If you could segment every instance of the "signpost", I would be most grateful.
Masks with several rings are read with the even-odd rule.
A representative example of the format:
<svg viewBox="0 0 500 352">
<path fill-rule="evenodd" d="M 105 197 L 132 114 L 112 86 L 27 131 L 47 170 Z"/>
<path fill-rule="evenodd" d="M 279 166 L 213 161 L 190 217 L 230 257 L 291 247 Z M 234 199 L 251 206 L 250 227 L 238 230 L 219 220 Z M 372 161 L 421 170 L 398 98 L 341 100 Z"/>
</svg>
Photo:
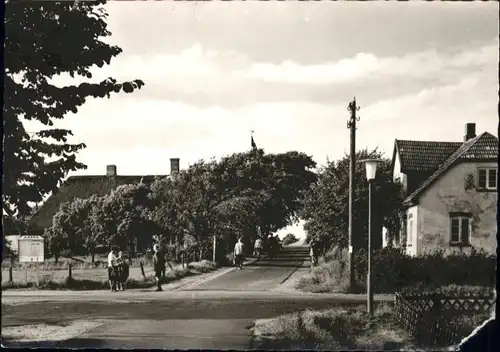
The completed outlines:
<svg viewBox="0 0 500 352">
<path fill-rule="evenodd" d="M 18 248 L 19 262 L 24 263 L 25 269 L 25 276 L 26 284 L 28 281 L 28 265 L 34 262 L 36 273 L 36 281 L 37 287 L 39 284 L 39 269 L 38 264 L 44 262 L 44 238 L 40 236 L 35 236 L 23 235 L 18 240 Z"/>
</svg>

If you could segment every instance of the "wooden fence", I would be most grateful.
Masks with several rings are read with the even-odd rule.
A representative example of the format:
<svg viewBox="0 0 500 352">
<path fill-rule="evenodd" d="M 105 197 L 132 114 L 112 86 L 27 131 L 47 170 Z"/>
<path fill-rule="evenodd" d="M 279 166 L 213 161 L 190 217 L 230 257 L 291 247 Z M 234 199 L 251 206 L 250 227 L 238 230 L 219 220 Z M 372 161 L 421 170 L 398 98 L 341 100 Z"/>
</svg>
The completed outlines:
<svg viewBox="0 0 500 352">
<path fill-rule="evenodd" d="M 463 322 L 467 320 L 474 321 L 476 317 L 488 316 L 495 307 L 495 303 L 496 299 L 493 293 L 489 294 L 479 294 L 475 293 L 455 295 L 449 294 L 421 293 L 396 293 L 395 309 L 398 322 L 420 345 L 428 347 L 439 347 L 452 345 L 460 342 L 469 333 L 470 325 Z"/>
</svg>

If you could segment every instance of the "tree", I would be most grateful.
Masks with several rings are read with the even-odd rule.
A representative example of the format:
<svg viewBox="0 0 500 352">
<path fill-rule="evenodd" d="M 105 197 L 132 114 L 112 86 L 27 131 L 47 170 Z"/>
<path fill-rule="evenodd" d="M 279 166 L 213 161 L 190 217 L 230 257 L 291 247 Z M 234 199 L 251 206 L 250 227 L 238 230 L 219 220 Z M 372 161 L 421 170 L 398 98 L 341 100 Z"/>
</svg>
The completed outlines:
<svg viewBox="0 0 500 352">
<path fill-rule="evenodd" d="M 123 249 L 128 248 L 132 254 L 137 248 L 140 252 L 151 245 L 154 234 L 157 228 L 152 218 L 151 211 L 153 207 L 153 203 L 150 195 L 151 191 L 149 187 L 142 183 L 140 184 L 129 184 L 120 186 L 109 194 L 103 197 L 102 201 L 92 215 L 95 223 L 95 232 L 107 234 L 104 244 L 109 246 L 116 245 Z"/>
<path fill-rule="evenodd" d="M 336 162 L 329 162 L 319 172 L 317 181 L 305 192 L 304 205 L 300 215 L 306 221 L 305 228 L 309 238 L 312 234 L 319 236 L 329 245 L 338 245 L 345 248 L 348 243 L 348 219 L 349 205 L 348 201 L 349 183 L 349 155 L 345 156 Z M 391 226 L 397 222 L 397 217 L 401 207 L 401 185 L 392 181 L 392 172 L 389 159 L 384 159 L 383 163 L 379 164 L 376 177 L 372 189 L 372 242 L 375 248 L 381 246 L 381 229 L 383 225 Z M 365 166 L 361 163 L 357 163 L 355 170 L 355 186 L 353 201 L 353 244 L 356 249 L 367 247 L 368 219 L 368 183 L 366 179 Z M 372 151 L 365 149 L 357 153 L 356 160 L 372 158 L 383 158 L 382 154 L 376 149 Z"/>
<path fill-rule="evenodd" d="M 59 256 L 63 251 L 68 250 L 70 256 L 78 249 L 80 242 L 77 237 L 77 227 L 82 227 L 82 222 L 78 223 L 76 214 L 74 214 L 72 204 L 69 202 L 65 202 L 60 205 L 59 210 L 54 214 L 51 227 L 46 229 L 45 230 L 45 236 L 50 253 L 54 256 L 57 264 Z"/>
<path fill-rule="evenodd" d="M 230 188 L 235 195 L 248 190 L 261 191 L 260 197 L 261 201 L 255 211 L 255 225 L 259 227 L 264 235 L 274 232 L 291 224 L 298 219 L 298 211 L 302 206 L 303 192 L 316 180 L 316 176 L 311 170 L 317 165 L 310 156 L 294 151 L 278 154 L 265 154 L 262 149 L 256 149 L 246 153 L 237 153 L 222 159 L 217 167 L 216 172 L 221 180 L 220 187 L 220 192 L 227 194 Z"/>
<path fill-rule="evenodd" d="M 249 241 L 253 241 L 257 226 L 264 226 L 267 232 L 277 230 L 292 222 L 301 203 L 302 192 L 315 180 L 315 175 L 309 169 L 315 166 L 314 161 L 307 155 L 295 152 L 280 154 L 264 154 L 263 150 L 256 149 L 245 153 L 235 153 L 219 160 L 199 161 L 186 170 L 183 170 L 173 177 L 156 180 L 151 187 L 156 205 L 152 215 L 155 221 L 163 230 L 164 236 L 177 238 L 178 243 L 186 233 L 192 234 L 197 245 L 211 246 L 213 234 L 224 240 L 229 247 L 236 239 L 237 235 L 244 235 Z"/>
<path fill-rule="evenodd" d="M 20 1 L 10 1 L 5 3 L 5 67 L 4 76 L 5 96 L 3 127 L 4 136 L 3 163 L 10 166 L 4 169 L 2 200 L 4 213 L 14 216 L 30 214 L 29 202 L 37 203 L 56 190 L 69 171 L 85 169 L 85 165 L 76 160 L 76 153 L 86 146 L 82 143 L 72 144 L 67 140 L 72 134 L 71 130 L 52 127 L 55 121 L 64 118 L 68 112 L 77 113 L 79 108 L 91 97 L 97 98 L 110 97 L 111 93 L 125 92 L 130 93 L 144 85 L 141 80 L 119 83 L 111 77 L 99 82 L 80 82 L 75 80 L 74 84 L 58 85 L 51 79 L 61 76 L 78 76 L 80 80 L 92 78 L 91 67 L 95 65 L 101 67 L 110 63 L 111 59 L 123 51 L 118 47 L 109 45 L 103 40 L 112 34 L 107 30 L 106 13 L 102 6 L 106 1 L 99 0 L 74 3 L 67 1 L 40 2 L 27 4 Z M 24 121 L 33 121 L 44 127 L 34 131 L 26 130 Z"/>
</svg>

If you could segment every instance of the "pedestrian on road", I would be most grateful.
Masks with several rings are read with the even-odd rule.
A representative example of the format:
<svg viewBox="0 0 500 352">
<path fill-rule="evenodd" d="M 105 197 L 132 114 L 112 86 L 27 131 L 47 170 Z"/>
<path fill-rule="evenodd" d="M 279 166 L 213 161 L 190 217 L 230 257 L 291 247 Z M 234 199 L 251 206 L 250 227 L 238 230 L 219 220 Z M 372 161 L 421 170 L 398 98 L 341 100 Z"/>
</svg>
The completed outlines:
<svg viewBox="0 0 500 352">
<path fill-rule="evenodd" d="M 117 261 L 118 272 L 117 283 L 117 289 L 123 291 L 125 291 L 126 285 L 129 275 L 129 266 L 124 255 L 122 251 L 121 250 L 118 254 Z"/>
<path fill-rule="evenodd" d="M 269 240 L 269 253 L 271 258 L 273 259 L 276 257 L 278 250 L 279 242 L 278 244 L 277 236 L 270 235 Z"/>
<path fill-rule="evenodd" d="M 242 267 L 244 259 L 244 253 L 243 255 L 244 246 L 242 240 L 242 238 L 240 237 L 235 245 L 234 252 L 235 264 L 238 266 L 239 270 L 242 270 Z"/>
<path fill-rule="evenodd" d="M 117 284 L 118 266 L 116 254 L 117 252 L 117 248 L 112 246 L 111 250 L 108 255 L 108 277 L 110 285 L 110 290 L 113 292 L 117 291 Z"/>
<path fill-rule="evenodd" d="M 166 268 L 165 267 L 165 257 L 164 253 L 160 249 L 159 245 L 155 244 L 154 247 L 153 263 L 155 274 L 155 278 L 157 282 L 157 287 L 156 291 L 163 291 L 161 287 L 165 273 Z"/>
<path fill-rule="evenodd" d="M 263 242 L 261 238 L 259 237 L 258 237 L 255 242 L 254 249 L 254 256 L 256 255 L 259 260 L 260 258 L 261 252 L 263 248 Z"/>
<path fill-rule="evenodd" d="M 318 238 L 314 237 L 313 237 L 310 242 L 309 246 L 310 248 L 311 268 L 318 265 L 318 260 L 320 252 L 321 246 L 321 242 Z"/>
</svg>

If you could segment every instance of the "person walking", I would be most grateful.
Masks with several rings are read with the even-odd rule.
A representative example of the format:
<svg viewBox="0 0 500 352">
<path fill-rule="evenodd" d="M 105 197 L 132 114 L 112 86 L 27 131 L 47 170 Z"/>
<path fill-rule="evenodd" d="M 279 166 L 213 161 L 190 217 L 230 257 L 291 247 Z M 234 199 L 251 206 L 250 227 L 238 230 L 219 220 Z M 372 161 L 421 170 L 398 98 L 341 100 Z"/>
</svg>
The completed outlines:
<svg viewBox="0 0 500 352">
<path fill-rule="evenodd" d="M 129 276 L 129 266 L 124 255 L 122 251 L 119 251 L 117 259 L 117 266 L 118 270 L 117 281 L 117 289 L 121 291 L 125 291 L 126 283 Z"/>
<path fill-rule="evenodd" d="M 254 247 L 254 255 L 257 256 L 258 259 L 260 259 L 260 257 L 263 247 L 263 242 L 261 238 L 259 237 L 258 237 L 255 242 Z"/>
<path fill-rule="evenodd" d="M 108 255 L 108 279 L 110 284 L 110 288 L 111 292 L 113 292 L 117 291 L 117 277 L 118 273 L 117 262 L 117 256 L 116 258 L 117 248 L 112 246 L 111 250 Z"/>
<path fill-rule="evenodd" d="M 311 268 L 312 268 L 318 265 L 318 260 L 320 252 L 321 244 L 321 242 L 315 237 L 313 237 L 310 242 L 309 246 L 310 248 Z"/>
<path fill-rule="evenodd" d="M 163 291 L 161 285 L 162 284 L 165 273 L 166 268 L 165 267 L 165 257 L 164 253 L 160 249 L 159 245 L 155 244 L 153 248 L 154 249 L 153 262 L 154 269 L 155 273 L 155 278 L 157 282 L 157 287 L 156 291 L 159 292 L 159 291 Z"/>
<path fill-rule="evenodd" d="M 244 246 L 242 240 L 242 238 L 240 237 L 235 245 L 234 250 L 234 251 L 235 264 L 238 266 L 239 270 L 243 270 L 242 269 L 244 258 L 244 253 L 243 255 Z"/>
<path fill-rule="evenodd" d="M 278 246 L 279 244 L 277 238 L 277 234 L 276 236 L 270 235 L 269 239 L 270 255 L 271 259 L 275 259 L 278 251 Z"/>
</svg>

